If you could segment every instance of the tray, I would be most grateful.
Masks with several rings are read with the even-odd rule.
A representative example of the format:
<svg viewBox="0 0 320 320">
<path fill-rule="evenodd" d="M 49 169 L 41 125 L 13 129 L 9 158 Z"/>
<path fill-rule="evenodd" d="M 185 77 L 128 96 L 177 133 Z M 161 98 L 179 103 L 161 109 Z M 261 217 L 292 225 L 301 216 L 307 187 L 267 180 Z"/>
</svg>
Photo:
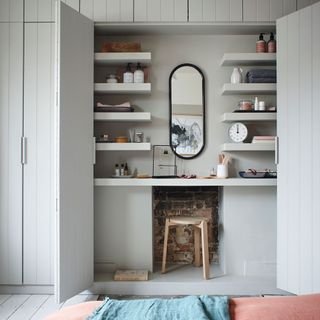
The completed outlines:
<svg viewBox="0 0 320 320">
<path fill-rule="evenodd" d="M 254 174 L 253 172 L 239 171 L 239 173 L 240 177 L 244 178 L 255 179 L 267 178 L 268 179 L 273 178 L 277 178 L 277 173 L 275 172 L 266 172 L 258 171 Z"/>
<path fill-rule="evenodd" d="M 275 113 L 278 111 L 274 110 L 269 111 L 267 110 L 236 110 L 232 112 L 237 113 Z"/>
</svg>

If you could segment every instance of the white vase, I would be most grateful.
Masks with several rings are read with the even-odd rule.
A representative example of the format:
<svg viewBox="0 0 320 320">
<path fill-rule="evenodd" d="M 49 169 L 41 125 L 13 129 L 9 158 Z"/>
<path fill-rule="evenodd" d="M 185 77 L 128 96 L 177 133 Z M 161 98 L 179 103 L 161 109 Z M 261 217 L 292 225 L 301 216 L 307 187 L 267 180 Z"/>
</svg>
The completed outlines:
<svg viewBox="0 0 320 320">
<path fill-rule="evenodd" d="M 233 84 L 237 84 L 242 82 L 242 69 L 238 67 L 234 68 L 232 73 L 231 76 L 231 83 Z"/>
</svg>

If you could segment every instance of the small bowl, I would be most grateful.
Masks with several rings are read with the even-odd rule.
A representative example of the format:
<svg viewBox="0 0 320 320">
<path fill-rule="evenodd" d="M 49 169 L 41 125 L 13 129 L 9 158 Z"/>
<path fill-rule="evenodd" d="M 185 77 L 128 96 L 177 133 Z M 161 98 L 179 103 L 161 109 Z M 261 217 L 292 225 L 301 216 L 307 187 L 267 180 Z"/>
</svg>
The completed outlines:
<svg viewBox="0 0 320 320">
<path fill-rule="evenodd" d="M 124 136 L 118 136 L 120 137 L 116 137 L 114 140 L 114 142 L 119 143 L 128 143 L 128 138 Z"/>
<path fill-rule="evenodd" d="M 238 102 L 238 106 L 239 110 L 246 111 L 250 111 L 254 109 L 253 101 L 251 100 L 241 100 Z"/>
</svg>

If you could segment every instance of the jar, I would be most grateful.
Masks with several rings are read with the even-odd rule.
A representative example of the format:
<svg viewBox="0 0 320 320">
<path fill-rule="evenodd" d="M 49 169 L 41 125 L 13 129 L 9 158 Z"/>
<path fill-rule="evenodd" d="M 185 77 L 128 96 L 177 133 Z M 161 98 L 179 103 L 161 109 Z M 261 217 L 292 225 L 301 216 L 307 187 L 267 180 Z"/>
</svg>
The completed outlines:
<svg viewBox="0 0 320 320">
<path fill-rule="evenodd" d="M 253 101 L 251 100 L 241 100 L 238 102 L 238 106 L 239 110 L 244 111 L 252 111 L 253 109 Z"/>
<path fill-rule="evenodd" d="M 116 83 L 118 82 L 117 77 L 113 74 L 111 74 L 107 76 L 106 81 L 108 83 Z"/>
</svg>

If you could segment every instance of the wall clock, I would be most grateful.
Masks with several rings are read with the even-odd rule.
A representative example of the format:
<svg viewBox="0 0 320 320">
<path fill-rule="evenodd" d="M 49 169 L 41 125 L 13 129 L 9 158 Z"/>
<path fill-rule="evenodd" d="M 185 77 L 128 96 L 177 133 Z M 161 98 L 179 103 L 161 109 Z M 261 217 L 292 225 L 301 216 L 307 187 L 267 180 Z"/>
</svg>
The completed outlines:
<svg viewBox="0 0 320 320">
<path fill-rule="evenodd" d="M 246 126 L 242 123 L 239 122 L 232 124 L 229 129 L 229 136 L 232 141 L 237 142 L 242 142 L 247 138 L 248 134 L 248 130 Z"/>
</svg>

